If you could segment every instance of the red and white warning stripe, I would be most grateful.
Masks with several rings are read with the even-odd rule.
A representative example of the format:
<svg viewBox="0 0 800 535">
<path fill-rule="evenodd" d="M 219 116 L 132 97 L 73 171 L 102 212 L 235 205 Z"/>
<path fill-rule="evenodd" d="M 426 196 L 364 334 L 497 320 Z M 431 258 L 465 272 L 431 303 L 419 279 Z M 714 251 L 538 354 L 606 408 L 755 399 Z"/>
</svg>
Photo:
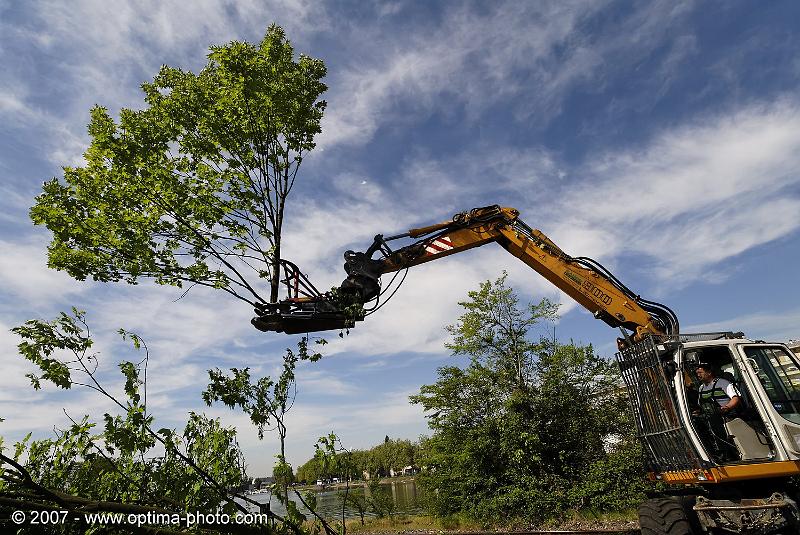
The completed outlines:
<svg viewBox="0 0 800 535">
<path fill-rule="evenodd" d="M 425 249 L 429 255 L 439 254 L 440 253 L 454 248 L 453 244 L 449 237 L 443 236 L 436 239 L 432 242 L 427 245 Z"/>
</svg>

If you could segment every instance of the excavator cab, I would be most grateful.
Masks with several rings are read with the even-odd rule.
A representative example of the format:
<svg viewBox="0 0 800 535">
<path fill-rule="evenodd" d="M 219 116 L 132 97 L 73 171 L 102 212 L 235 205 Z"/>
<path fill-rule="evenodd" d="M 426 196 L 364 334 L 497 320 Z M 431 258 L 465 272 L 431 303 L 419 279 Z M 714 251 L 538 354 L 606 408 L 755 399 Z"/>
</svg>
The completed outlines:
<svg viewBox="0 0 800 535">
<path fill-rule="evenodd" d="M 797 506 L 797 492 L 789 478 L 800 474 L 800 375 L 797 359 L 784 345 L 750 341 L 740 333 L 706 333 L 694 335 L 657 336 L 638 342 L 620 352 L 617 356 L 628 391 L 637 431 L 644 447 L 651 479 L 678 485 L 689 485 L 695 488 L 695 494 L 655 498 L 640 507 L 640 523 L 644 526 L 659 522 L 666 525 L 666 516 L 684 515 L 686 531 L 642 531 L 649 533 L 796 533 L 800 528 L 800 511 Z M 694 372 L 700 362 L 711 363 L 720 378 L 727 374 L 741 394 L 740 411 L 721 415 L 716 402 L 704 408 L 698 400 L 698 379 Z"/>
</svg>

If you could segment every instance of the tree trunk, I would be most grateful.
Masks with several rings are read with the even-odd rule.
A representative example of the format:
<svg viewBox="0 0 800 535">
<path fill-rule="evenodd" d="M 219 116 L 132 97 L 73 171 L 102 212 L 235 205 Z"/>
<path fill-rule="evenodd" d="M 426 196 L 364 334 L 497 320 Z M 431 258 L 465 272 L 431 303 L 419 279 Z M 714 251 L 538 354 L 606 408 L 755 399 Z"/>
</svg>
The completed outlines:
<svg viewBox="0 0 800 535">
<path fill-rule="evenodd" d="M 272 258 L 272 268 L 270 284 L 270 302 L 274 303 L 278 301 L 280 278 L 280 237 L 276 234 L 275 241 L 275 246 Z"/>
<path fill-rule="evenodd" d="M 270 294 L 270 302 L 274 303 L 278 301 L 279 293 L 281 271 L 280 259 L 281 261 L 281 242 L 282 222 L 284 211 L 284 205 L 285 199 L 279 199 L 277 212 L 275 220 L 274 235 L 273 234 L 274 248 L 272 256 L 272 270 L 270 284 L 271 289 Z"/>
</svg>

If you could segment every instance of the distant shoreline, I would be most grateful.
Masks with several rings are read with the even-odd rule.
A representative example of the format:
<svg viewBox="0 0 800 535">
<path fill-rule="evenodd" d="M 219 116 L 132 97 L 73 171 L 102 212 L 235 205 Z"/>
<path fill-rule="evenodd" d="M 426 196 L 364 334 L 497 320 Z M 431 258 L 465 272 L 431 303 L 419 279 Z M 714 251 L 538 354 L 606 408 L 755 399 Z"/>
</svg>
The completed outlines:
<svg viewBox="0 0 800 535">
<path fill-rule="evenodd" d="M 338 490 L 347 488 L 349 482 L 340 482 L 338 483 L 332 483 L 321 486 L 315 484 L 311 485 L 302 485 L 291 487 L 294 490 L 320 491 L 327 490 Z M 406 483 L 415 481 L 415 476 L 400 476 L 381 478 L 380 482 L 381 484 L 394 483 Z M 368 481 L 362 480 L 358 480 L 354 481 L 350 481 L 349 484 L 350 488 L 356 488 L 365 486 Z"/>
</svg>

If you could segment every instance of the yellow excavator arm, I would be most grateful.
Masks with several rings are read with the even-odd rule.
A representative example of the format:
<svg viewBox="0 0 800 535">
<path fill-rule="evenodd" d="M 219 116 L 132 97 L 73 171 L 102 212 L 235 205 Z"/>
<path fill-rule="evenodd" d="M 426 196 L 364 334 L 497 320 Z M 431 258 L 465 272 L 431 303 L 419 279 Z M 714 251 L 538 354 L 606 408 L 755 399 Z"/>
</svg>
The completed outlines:
<svg viewBox="0 0 800 535">
<path fill-rule="evenodd" d="M 456 214 L 450 221 L 411 230 L 403 234 L 387 237 L 378 234 L 366 252 L 346 251 L 345 256 L 347 277 L 336 293 L 359 303 L 365 303 L 377 298 L 381 292 L 380 276 L 408 268 L 494 242 L 522 261 L 610 326 L 623 328 L 623 343 L 640 340 L 649 334 L 678 334 L 678 322 L 674 313 L 666 306 L 643 299 L 636 295 L 597 262 L 587 258 L 569 256 L 539 230 L 533 229 L 520 220 L 518 210 L 494 205 Z M 266 304 L 257 310 L 260 316 L 252 320 L 258 329 L 291 333 L 346 327 L 354 318 L 347 318 L 330 294 L 293 295 L 277 305 Z M 413 243 L 394 250 L 390 246 L 390 241 L 412 238 Z M 287 276 L 285 283 L 292 288 L 291 276 Z"/>
</svg>

